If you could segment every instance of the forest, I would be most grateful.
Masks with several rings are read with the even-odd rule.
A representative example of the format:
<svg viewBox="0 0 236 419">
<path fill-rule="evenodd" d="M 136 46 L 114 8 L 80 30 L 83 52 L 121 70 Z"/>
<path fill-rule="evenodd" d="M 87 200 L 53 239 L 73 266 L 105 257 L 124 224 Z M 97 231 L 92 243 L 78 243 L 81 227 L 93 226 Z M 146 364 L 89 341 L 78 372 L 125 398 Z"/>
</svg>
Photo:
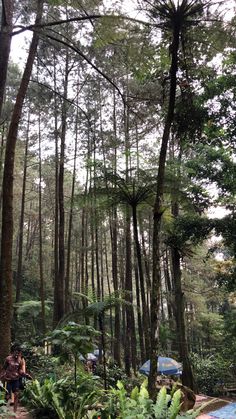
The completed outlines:
<svg viewBox="0 0 236 419">
<path fill-rule="evenodd" d="M 33 378 L 25 384 L 20 401 L 34 411 L 34 417 L 70 419 L 94 418 L 195 418 L 200 412 L 180 412 L 182 393 L 178 390 L 170 396 L 164 386 L 158 391 L 158 357 L 172 358 L 180 364 L 182 385 L 196 393 L 220 397 L 223 385 L 234 385 L 236 395 L 236 193 L 236 22 L 234 2 L 211 0 L 1 0 L 0 61 L 0 222 L 1 232 L 0 269 L 0 365 L 3 365 L 13 343 L 19 344 L 23 351 L 28 369 Z M 85 362 L 90 353 L 97 354 L 96 371 L 89 371 Z M 146 380 L 139 370 L 148 359 L 150 363 Z M 3 395 L 0 418 L 8 417 Z"/>
</svg>

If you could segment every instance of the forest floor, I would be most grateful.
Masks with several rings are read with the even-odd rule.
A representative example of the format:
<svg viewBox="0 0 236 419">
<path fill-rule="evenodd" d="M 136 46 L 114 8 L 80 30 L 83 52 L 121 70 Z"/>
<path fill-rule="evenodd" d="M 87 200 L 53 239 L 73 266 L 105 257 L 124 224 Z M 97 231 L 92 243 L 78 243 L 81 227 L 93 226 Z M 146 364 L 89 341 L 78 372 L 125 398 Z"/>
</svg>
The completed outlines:
<svg viewBox="0 0 236 419">
<path fill-rule="evenodd" d="M 15 415 L 9 416 L 10 419 L 33 419 L 33 417 L 26 409 L 26 408 L 21 405 L 19 405 L 17 409 L 17 411 Z M 13 413 L 13 407 L 9 406 L 9 414 Z"/>
</svg>

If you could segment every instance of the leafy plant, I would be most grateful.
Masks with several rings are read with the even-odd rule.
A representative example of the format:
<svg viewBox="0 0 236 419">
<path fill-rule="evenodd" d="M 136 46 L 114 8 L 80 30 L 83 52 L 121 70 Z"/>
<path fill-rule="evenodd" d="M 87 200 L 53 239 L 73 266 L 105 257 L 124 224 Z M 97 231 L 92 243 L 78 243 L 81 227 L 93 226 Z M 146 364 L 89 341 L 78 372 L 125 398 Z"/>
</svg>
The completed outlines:
<svg viewBox="0 0 236 419">
<path fill-rule="evenodd" d="M 100 395 L 100 389 L 97 383 L 97 379 L 92 376 L 85 375 L 79 377 L 76 389 L 71 380 L 67 378 L 55 382 L 51 379 L 47 379 L 41 384 L 36 380 L 28 384 L 24 392 L 22 401 L 30 407 L 40 419 L 46 417 L 44 418 L 75 419 L 84 418 L 90 406 L 97 401 L 97 399 Z"/>
<path fill-rule="evenodd" d="M 122 382 L 118 381 L 116 389 L 112 389 L 107 403 L 102 410 L 98 412 L 92 417 L 95 418 L 101 417 L 101 419 L 113 419 L 117 418 L 124 419 L 180 419 L 178 418 L 194 419 L 199 415 L 200 409 L 196 411 L 192 410 L 185 413 L 179 413 L 181 408 L 181 390 L 173 391 L 173 394 L 167 394 L 166 388 L 162 387 L 158 394 L 155 404 L 150 398 L 147 389 L 147 381 L 146 379 L 140 388 L 136 387 L 132 390 L 130 398 Z"/>
<path fill-rule="evenodd" d="M 220 355 L 218 354 L 211 355 L 203 358 L 199 357 L 196 353 L 192 356 L 194 367 L 195 377 L 197 386 L 200 392 L 211 395 L 217 395 L 217 388 L 225 381 L 232 381 L 232 378 L 230 370 L 230 363 Z"/>
<path fill-rule="evenodd" d="M 54 418 L 58 418 L 57 414 L 60 410 L 60 403 L 56 389 L 56 383 L 51 379 L 46 379 L 43 384 L 40 384 L 38 380 L 33 380 L 32 382 L 28 383 L 23 393 L 22 402 L 34 409 L 37 414 L 42 418 L 47 417 Z"/>
<path fill-rule="evenodd" d="M 0 418 L 2 419 L 11 418 L 16 416 L 15 413 L 9 411 L 6 405 L 5 396 L 5 389 L 2 388 L 4 387 L 0 387 Z"/>
<path fill-rule="evenodd" d="M 53 344 L 61 348 L 59 355 L 60 359 L 64 362 L 69 361 L 72 357 L 74 364 L 74 381 L 76 386 L 77 380 L 77 363 L 79 355 L 86 356 L 87 353 L 92 351 L 94 347 L 93 342 L 92 344 L 94 338 L 100 334 L 93 327 L 86 325 L 80 325 L 73 322 L 69 322 L 68 324 L 60 329 L 55 329 L 47 339 L 49 341 Z"/>
</svg>

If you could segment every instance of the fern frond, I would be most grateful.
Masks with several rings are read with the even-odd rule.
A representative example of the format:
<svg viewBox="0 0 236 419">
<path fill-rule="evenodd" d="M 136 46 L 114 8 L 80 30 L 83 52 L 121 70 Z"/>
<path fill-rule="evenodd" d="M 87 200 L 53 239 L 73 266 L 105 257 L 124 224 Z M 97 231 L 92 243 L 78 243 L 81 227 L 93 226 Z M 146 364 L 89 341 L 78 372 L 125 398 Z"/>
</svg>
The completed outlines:
<svg viewBox="0 0 236 419">
<path fill-rule="evenodd" d="M 174 394 L 172 398 L 171 404 L 168 410 L 168 415 L 169 419 L 176 419 L 177 416 L 180 410 L 181 404 L 181 396 L 182 394 L 180 389 L 178 389 Z"/>
</svg>

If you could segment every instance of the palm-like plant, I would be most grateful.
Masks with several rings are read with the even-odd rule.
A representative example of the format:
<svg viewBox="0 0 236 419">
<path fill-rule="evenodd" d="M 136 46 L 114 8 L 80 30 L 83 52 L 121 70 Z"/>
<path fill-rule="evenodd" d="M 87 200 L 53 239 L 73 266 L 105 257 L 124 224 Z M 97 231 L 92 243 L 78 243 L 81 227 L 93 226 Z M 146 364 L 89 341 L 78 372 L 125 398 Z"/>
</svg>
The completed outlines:
<svg viewBox="0 0 236 419">
<path fill-rule="evenodd" d="M 157 371 L 158 339 L 159 311 L 160 306 L 161 284 L 161 267 L 160 254 L 161 232 L 161 223 L 163 212 L 163 200 L 164 190 L 165 170 L 168 144 L 171 130 L 174 119 L 175 105 L 177 85 L 177 76 L 179 61 L 179 54 L 188 28 L 196 24 L 204 9 L 204 2 L 200 0 L 179 0 L 175 2 L 172 0 L 154 0 L 152 4 L 147 0 L 151 16 L 157 21 L 158 26 L 162 28 L 163 32 L 168 32 L 171 37 L 171 41 L 169 49 L 171 60 L 169 71 L 169 78 L 170 82 L 169 87 L 168 101 L 160 150 L 159 161 L 159 165 L 157 177 L 157 186 L 154 207 L 153 242 L 153 268 L 151 298 L 151 365 L 149 379 L 149 393 L 152 398 L 156 398 L 156 390 L 155 386 Z M 192 378 L 191 368 L 188 373 Z M 207 1 L 205 5 L 210 3 Z"/>
<path fill-rule="evenodd" d="M 101 336 L 102 358 L 103 365 L 104 385 L 105 390 L 107 387 L 106 360 L 106 348 L 105 335 L 104 316 L 105 312 L 113 308 L 122 304 L 127 304 L 126 300 L 121 297 L 123 296 L 116 293 L 104 297 L 103 300 L 97 300 L 97 297 L 95 295 L 87 296 L 81 293 L 75 292 L 73 295 L 75 299 L 80 299 L 82 298 L 87 300 L 87 307 L 80 311 L 86 317 L 93 316 L 97 318 L 99 326 L 99 331 Z"/>
<path fill-rule="evenodd" d="M 199 22 L 197 18 L 201 17 L 203 12 L 203 8 L 210 4 L 210 1 L 205 2 L 200 0 L 179 0 L 175 1 L 171 0 L 154 0 L 153 4 L 148 1 L 146 2 L 151 6 L 150 11 L 153 18 L 158 21 L 160 27 L 165 30 L 171 30 L 178 25 L 182 33 L 186 27 L 195 25 Z"/>
<path fill-rule="evenodd" d="M 137 173 L 137 177 L 131 177 L 127 180 L 121 176 L 106 172 L 105 174 L 106 178 L 112 185 L 111 190 L 113 202 L 130 206 L 132 210 L 133 231 L 139 277 L 142 305 L 143 322 L 142 327 L 144 331 L 145 349 L 145 354 L 140 353 L 145 359 L 149 358 L 150 352 L 150 338 L 149 334 L 150 328 L 150 320 L 149 311 L 146 298 L 145 282 L 143 269 L 141 248 L 138 235 L 138 221 L 137 210 L 140 205 L 148 202 L 149 204 L 153 202 L 155 187 L 155 183 L 153 177 L 149 176 L 143 172 Z M 140 336 L 140 341 L 142 337 Z"/>
</svg>

